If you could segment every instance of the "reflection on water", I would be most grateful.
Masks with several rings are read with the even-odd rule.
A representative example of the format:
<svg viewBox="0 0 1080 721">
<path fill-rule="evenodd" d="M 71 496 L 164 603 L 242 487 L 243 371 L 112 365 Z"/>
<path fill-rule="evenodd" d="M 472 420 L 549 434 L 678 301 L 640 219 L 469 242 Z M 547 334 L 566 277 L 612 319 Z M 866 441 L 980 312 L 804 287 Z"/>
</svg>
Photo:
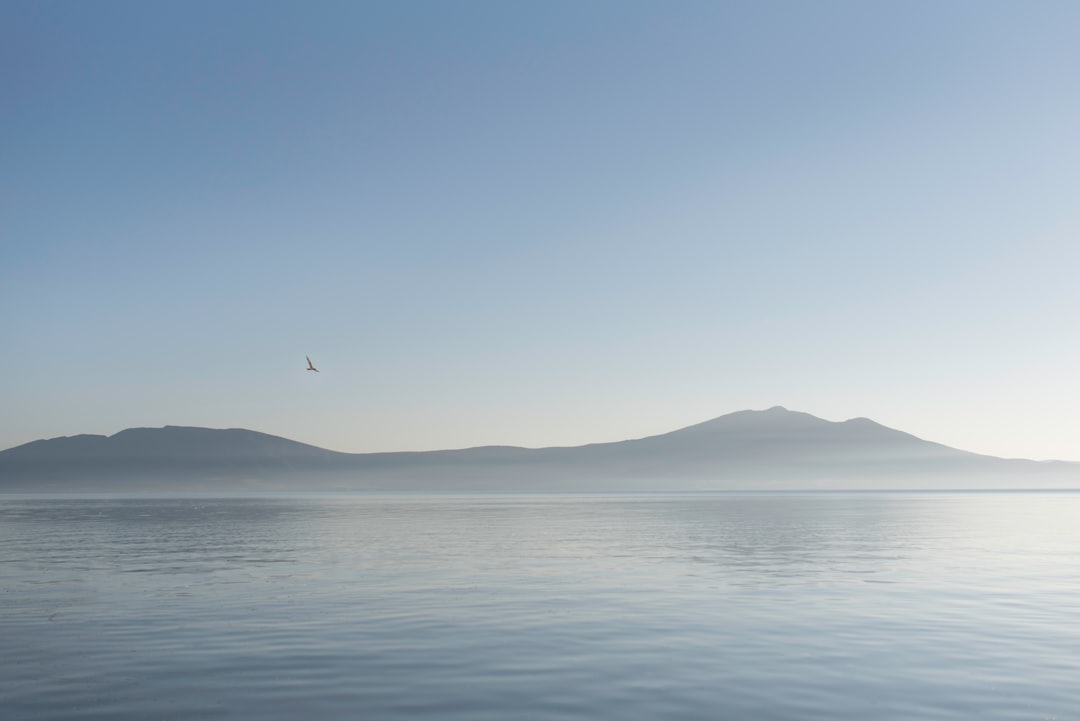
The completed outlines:
<svg viewBox="0 0 1080 721">
<path fill-rule="evenodd" d="M 0 705 L 19 718 L 488 718 L 1023 719 L 1068 718 L 1080 705 L 1075 679 L 1080 668 L 1079 493 L 1049 493 L 867 494 L 498 497 L 0 498 Z"/>
</svg>

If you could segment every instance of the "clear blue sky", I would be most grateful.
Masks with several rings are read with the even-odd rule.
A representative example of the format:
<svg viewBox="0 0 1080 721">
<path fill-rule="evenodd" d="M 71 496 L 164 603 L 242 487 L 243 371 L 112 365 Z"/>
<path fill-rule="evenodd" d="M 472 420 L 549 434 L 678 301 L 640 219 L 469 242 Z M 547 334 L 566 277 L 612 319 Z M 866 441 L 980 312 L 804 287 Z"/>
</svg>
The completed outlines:
<svg viewBox="0 0 1080 721">
<path fill-rule="evenodd" d="M 1080 460 L 1080 3 L 1070 2 L 379 2 L 4 2 L 0 14 L 0 449 L 39 438 L 169 424 L 251 428 L 343 451 L 416 450 L 492 444 L 571 445 L 655 434 L 737 410 L 782 405 L 836 421 L 859 415 L 959 448 L 998 455 Z M 321 367 L 318 375 L 304 371 L 306 353 Z"/>
</svg>

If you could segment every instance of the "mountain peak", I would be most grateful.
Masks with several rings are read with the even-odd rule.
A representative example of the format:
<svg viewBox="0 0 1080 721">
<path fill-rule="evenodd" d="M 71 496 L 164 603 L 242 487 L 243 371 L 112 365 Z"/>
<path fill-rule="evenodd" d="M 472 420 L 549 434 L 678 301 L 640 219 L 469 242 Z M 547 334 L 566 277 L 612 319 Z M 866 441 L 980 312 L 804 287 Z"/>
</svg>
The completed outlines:
<svg viewBox="0 0 1080 721">
<path fill-rule="evenodd" d="M 782 427 L 786 426 L 803 427 L 832 423 L 807 413 L 789 410 L 782 406 L 777 405 L 764 410 L 743 410 L 730 413 L 675 431 L 679 434 L 686 433 L 725 431 L 737 428 Z"/>
</svg>

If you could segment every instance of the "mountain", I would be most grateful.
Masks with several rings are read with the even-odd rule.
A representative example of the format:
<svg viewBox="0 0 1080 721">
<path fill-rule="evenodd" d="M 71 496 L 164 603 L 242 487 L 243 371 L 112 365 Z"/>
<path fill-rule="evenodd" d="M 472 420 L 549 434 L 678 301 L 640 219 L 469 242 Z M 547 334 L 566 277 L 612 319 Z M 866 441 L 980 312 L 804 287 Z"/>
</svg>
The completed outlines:
<svg viewBox="0 0 1080 721">
<path fill-rule="evenodd" d="M 933 443 L 862 418 L 833 423 L 808 414 L 776 407 L 762 411 L 740 411 L 661 435 L 610 443 L 536 449 L 494 446 L 456 450 L 355 454 L 341 453 L 250 430 L 177 427 L 127 429 L 111 436 L 83 435 L 36 441 L 0 452 L 0 491 L 213 491 L 264 490 L 317 491 L 559 491 L 946 488 L 1029 488 L 1080 487 L 1080 464 L 1007 459 L 975 454 Z"/>
</svg>

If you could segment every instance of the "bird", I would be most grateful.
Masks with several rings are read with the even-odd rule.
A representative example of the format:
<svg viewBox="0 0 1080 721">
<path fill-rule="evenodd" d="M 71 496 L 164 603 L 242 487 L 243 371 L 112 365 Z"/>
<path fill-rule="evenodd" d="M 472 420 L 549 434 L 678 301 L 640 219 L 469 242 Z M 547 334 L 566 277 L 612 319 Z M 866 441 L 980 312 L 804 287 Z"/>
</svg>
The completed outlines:
<svg viewBox="0 0 1080 721">
<path fill-rule="evenodd" d="M 320 371 L 316 368 L 315 368 L 310 359 L 310 357 L 306 356 L 305 355 L 306 360 L 307 358 L 308 368 L 305 370 L 318 372 Z"/>
</svg>

